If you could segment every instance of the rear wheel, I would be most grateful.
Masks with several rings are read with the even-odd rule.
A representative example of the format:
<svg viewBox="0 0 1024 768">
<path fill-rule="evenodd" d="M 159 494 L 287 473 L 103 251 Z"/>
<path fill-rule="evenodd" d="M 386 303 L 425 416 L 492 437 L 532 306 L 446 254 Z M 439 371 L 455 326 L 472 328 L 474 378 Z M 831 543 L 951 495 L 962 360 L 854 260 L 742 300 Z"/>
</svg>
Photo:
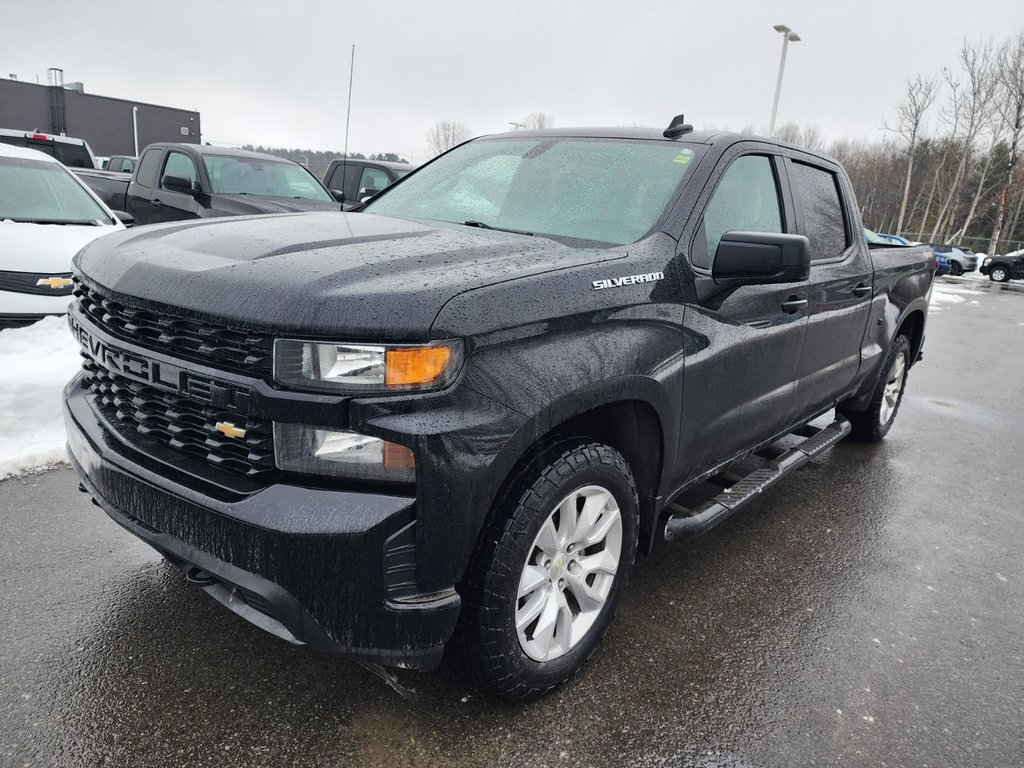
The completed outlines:
<svg viewBox="0 0 1024 768">
<path fill-rule="evenodd" d="M 911 360 L 911 345 L 908 337 L 901 333 L 896 338 L 891 347 L 868 408 L 864 411 L 846 411 L 840 406 L 839 411 L 850 421 L 852 428 L 851 436 L 855 439 L 866 442 L 879 442 L 886 436 L 894 421 L 902 400 Z"/>
<path fill-rule="evenodd" d="M 496 509 L 467 586 L 464 636 L 474 672 L 492 692 L 504 699 L 523 701 L 543 695 L 576 674 L 593 653 L 610 624 L 631 572 L 637 547 L 638 507 L 635 485 L 629 466 L 618 452 L 608 446 L 590 442 L 577 441 L 562 445 L 539 462 L 542 468 L 523 473 Z"/>
<path fill-rule="evenodd" d="M 961 276 L 964 271 L 962 266 L 958 262 L 952 261 L 950 262 L 949 271 L 951 276 Z"/>
<path fill-rule="evenodd" d="M 1009 280 L 1009 273 L 1007 269 L 1001 266 L 997 266 L 992 268 L 989 274 L 990 280 L 997 282 L 1005 282 Z"/>
</svg>

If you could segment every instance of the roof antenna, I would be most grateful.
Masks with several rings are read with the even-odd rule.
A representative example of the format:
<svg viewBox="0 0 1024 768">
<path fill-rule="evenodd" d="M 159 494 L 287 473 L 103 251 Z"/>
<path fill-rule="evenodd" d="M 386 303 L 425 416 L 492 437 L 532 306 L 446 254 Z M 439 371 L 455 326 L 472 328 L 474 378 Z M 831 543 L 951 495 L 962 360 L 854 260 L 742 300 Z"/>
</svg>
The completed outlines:
<svg viewBox="0 0 1024 768">
<path fill-rule="evenodd" d="M 664 138 L 674 139 L 693 131 L 693 125 L 685 123 L 685 116 L 681 114 L 676 116 L 671 120 L 670 124 L 663 133 Z"/>
</svg>

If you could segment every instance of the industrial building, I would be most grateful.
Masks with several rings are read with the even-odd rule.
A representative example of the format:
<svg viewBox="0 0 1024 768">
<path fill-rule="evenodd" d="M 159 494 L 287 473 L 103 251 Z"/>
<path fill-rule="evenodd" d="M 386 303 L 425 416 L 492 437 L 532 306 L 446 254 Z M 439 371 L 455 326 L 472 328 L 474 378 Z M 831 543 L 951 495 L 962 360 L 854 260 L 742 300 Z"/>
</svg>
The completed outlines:
<svg viewBox="0 0 1024 768">
<path fill-rule="evenodd" d="M 201 143 L 200 112 L 86 93 L 82 83 L 64 84 L 63 73 L 60 69 L 50 69 L 47 86 L 14 79 L 0 79 L 0 128 L 24 130 L 71 136 L 86 140 L 96 156 L 133 155 L 150 143 L 161 141 Z"/>
</svg>

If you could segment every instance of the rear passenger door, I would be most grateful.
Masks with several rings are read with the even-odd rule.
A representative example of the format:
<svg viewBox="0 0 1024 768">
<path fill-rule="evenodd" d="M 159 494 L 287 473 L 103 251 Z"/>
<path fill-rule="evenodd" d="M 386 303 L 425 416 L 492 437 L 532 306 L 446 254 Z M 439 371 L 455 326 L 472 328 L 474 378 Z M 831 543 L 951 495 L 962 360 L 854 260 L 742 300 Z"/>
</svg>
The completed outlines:
<svg viewBox="0 0 1024 768">
<path fill-rule="evenodd" d="M 862 350 L 873 290 L 873 265 L 862 234 L 854 232 L 855 217 L 849 214 L 853 194 L 844 188 L 845 178 L 838 167 L 817 158 L 794 156 L 787 159 L 785 163 L 794 205 L 798 233 L 806 236 L 810 242 L 811 264 L 808 291 L 808 327 L 797 374 L 797 416 L 803 416 L 828 407 L 851 386 L 861 365 Z M 878 350 L 867 350 L 873 356 Z"/>
</svg>

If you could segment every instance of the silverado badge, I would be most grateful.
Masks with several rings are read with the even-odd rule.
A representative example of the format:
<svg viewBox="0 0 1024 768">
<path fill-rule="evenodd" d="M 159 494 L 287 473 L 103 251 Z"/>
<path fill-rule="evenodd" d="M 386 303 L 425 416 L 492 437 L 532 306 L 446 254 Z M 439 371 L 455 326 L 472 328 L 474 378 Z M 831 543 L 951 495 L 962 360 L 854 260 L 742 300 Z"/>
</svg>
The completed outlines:
<svg viewBox="0 0 1024 768">
<path fill-rule="evenodd" d="M 662 280 L 664 276 L 663 272 L 655 272 L 608 279 L 596 280 L 592 282 L 593 291 L 611 288 L 652 282 Z"/>
</svg>

